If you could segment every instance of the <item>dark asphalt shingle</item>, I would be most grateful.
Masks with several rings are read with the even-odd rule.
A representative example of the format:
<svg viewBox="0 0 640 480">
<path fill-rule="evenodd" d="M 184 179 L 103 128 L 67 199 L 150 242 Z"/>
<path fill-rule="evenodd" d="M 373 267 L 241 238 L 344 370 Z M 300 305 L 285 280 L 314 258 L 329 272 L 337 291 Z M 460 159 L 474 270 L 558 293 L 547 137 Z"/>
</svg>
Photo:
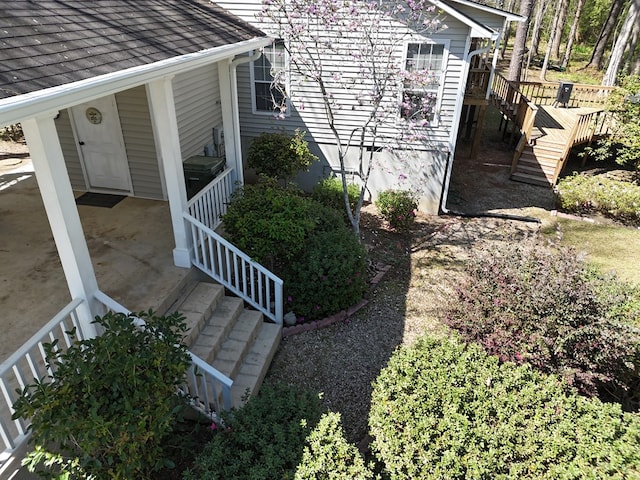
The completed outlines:
<svg viewBox="0 0 640 480">
<path fill-rule="evenodd" d="M 0 99 L 45 88 L 55 86 L 199 51 L 264 36 L 264 33 L 207 0 L 3 0 L 0 4 Z"/>
</svg>

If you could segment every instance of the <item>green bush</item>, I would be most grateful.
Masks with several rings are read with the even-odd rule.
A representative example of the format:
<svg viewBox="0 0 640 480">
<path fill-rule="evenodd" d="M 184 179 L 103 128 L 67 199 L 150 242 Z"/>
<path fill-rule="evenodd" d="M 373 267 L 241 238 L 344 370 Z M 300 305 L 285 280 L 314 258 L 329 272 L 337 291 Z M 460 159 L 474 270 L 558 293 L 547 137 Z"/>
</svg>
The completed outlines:
<svg viewBox="0 0 640 480">
<path fill-rule="evenodd" d="M 446 323 L 460 332 L 464 340 L 480 343 L 488 353 L 496 355 L 502 360 L 518 363 L 528 362 L 541 371 L 557 373 L 586 395 L 601 395 L 603 399 L 620 401 L 628 408 L 637 408 L 639 399 L 640 373 L 640 330 L 637 326 L 639 313 L 637 290 L 625 288 L 610 278 L 598 275 L 571 249 L 551 250 L 535 243 L 521 243 L 479 252 L 466 265 L 467 278 L 458 286 L 456 299 L 450 303 L 445 316 Z"/>
<path fill-rule="evenodd" d="M 227 211 L 223 218 L 225 230 L 232 242 L 257 261 L 265 265 L 284 280 L 287 303 L 286 307 L 300 318 L 310 320 L 333 314 L 358 302 L 366 288 L 366 252 L 351 231 L 345 225 L 339 212 L 300 194 L 294 190 L 282 188 L 270 180 L 253 186 L 248 185 L 234 195 Z"/>
<path fill-rule="evenodd" d="M 297 467 L 302 457 L 305 440 L 320 420 L 322 410 L 319 397 L 308 391 L 301 390 L 281 384 L 270 386 L 265 384 L 257 397 L 252 398 L 241 408 L 224 417 L 226 422 L 216 427 L 217 432 L 198 457 L 193 467 L 184 473 L 183 480 L 256 480 L 293 479 Z"/>
<path fill-rule="evenodd" d="M 354 305 L 360 301 L 367 287 L 366 262 L 366 253 L 364 248 L 350 230 L 341 224 L 341 228 L 314 234 L 305 245 L 304 253 L 287 268 L 283 275 L 288 310 L 293 310 L 301 321 L 322 318 Z"/>
<path fill-rule="evenodd" d="M 406 347 L 396 351 L 374 384 L 369 422 L 374 455 L 385 465 L 390 480 L 408 479 L 617 479 L 640 478 L 640 418 L 636 415 L 622 412 L 619 406 L 575 395 L 554 376 L 539 373 L 528 365 L 516 366 L 511 363 L 500 363 L 497 357 L 486 355 L 479 346 L 464 344 L 454 339 L 423 338 L 410 348 Z"/>
<path fill-rule="evenodd" d="M 348 220 L 346 211 L 342 181 L 339 177 L 324 178 L 316 185 L 312 191 L 312 198 L 326 206 L 344 213 L 345 220 Z M 347 189 L 349 200 L 349 204 L 352 212 L 355 210 L 360 196 L 360 188 L 354 184 L 347 184 Z"/>
<path fill-rule="evenodd" d="M 232 242 L 252 258 L 277 272 L 292 259 L 297 257 L 304 247 L 306 240 L 317 225 L 314 215 L 314 204 L 290 189 L 285 189 L 268 180 L 254 185 L 246 185 L 234 193 L 226 213 L 223 217 L 224 227 Z"/>
<path fill-rule="evenodd" d="M 391 228 L 397 231 L 406 231 L 413 225 L 416 215 L 417 203 L 414 193 L 404 190 L 387 190 L 380 193 L 378 197 L 374 202 L 381 216 L 387 221 Z"/>
<path fill-rule="evenodd" d="M 374 478 L 372 472 L 365 464 L 356 447 L 346 441 L 341 425 L 340 414 L 331 412 L 322 416 L 319 423 L 306 440 L 307 444 L 304 449 L 303 458 L 295 473 L 295 480 L 315 480 L 319 479 L 336 480 L 366 480 Z"/>
<path fill-rule="evenodd" d="M 177 396 L 177 387 L 182 384 L 190 359 L 187 349 L 180 344 L 186 329 L 183 318 L 177 313 L 167 317 L 157 317 L 151 311 L 134 314 L 146 322 L 147 327 L 143 329 L 134 326 L 132 316 L 110 313 L 94 321 L 104 329 L 104 335 L 74 343 L 65 351 L 59 351 L 57 341 L 45 346 L 47 361 L 54 373 L 54 378 L 42 379 L 24 389 L 15 404 L 15 417 L 31 418 L 31 439 L 37 449 L 28 455 L 29 469 L 33 471 L 41 464 L 50 472 L 68 476 L 62 478 L 89 478 L 98 479 L 125 478 L 150 478 L 150 473 L 172 464 L 163 452 L 163 442 L 174 426 L 179 412 L 187 403 Z"/>
<path fill-rule="evenodd" d="M 296 130 L 293 136 L 285 133 L 263 133 L 253 140 L 248 150 L 247 159 L 248 166 L 255 169 L 258 174 L 273 178 L 286 180 L 291 178 L 301 171 L 308 171 L 309 167 L 313 161 L 317 161 L 317 157 L 310 152 L 308 144 L 304 138 L 306 133 Z"/>
<path fill-rule="evenodd" d="M 601 175 L 597 176 L 590 176 L 577 174 L 560 180 L 556 187 L 556 201 L 558 208 L 568 212 L 584 214 L 598 213 L 630 225 L 640 225 L 640 186 L 633 183 L 611 179 Z"/>
</svg>

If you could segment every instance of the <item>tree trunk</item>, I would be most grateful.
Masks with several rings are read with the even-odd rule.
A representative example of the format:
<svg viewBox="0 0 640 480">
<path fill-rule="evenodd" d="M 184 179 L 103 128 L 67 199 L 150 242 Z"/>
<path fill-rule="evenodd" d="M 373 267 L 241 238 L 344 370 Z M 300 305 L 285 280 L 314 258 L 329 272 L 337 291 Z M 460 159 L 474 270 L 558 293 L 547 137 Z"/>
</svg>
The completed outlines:
<svg viewBox="0 0 640 480">
<path fill-rule="evenodd" d="M 601 85 L 611 86 L 615 85 L 616 78 L 622 61 L 625 50 L 631 36 L 635 23 L 640 20 L 640 0 L 631 0 L 630 5 L 619 35 L 613 47 L 607 69 Z"/>
<path fill-rule="evenodd" d="M 561 66 L 565 69 L 567 68 L 570 58 L 574 42 L 576 40 L 576 36 L 578 29 L 579 20 L 585 1 L 586 0 L 577 0 L 577 3 L 573 21 L 570 31 L 563 60 Z"/>
<path fill-rule="evenodd" d="M 546 51 L 542 67 L 540 73 L 539 77 L 541 81 L 546 81 L 546 74 L 548 66 L 549 59 L 552 51 L 555 38 L 558 33 L 558 26 L 560 19 L 559 15 L 555 15 L 554 18 Z M 561 7 L 565 0 L 558 0 L 558 7 Z"/>
<path fill-rule="evenodd" d="M 505 31 L 504 37 L 500 55 L 503 60 L 505 55 L 511 33 L 512 27 L 512 22 L 508 22 L 507 27 Z M 509 0 L 506 10 L 508 11 L 512 11 L 516 0 Z"/>
<path fill-rule="evenodd" d="M 526 48 L 527 35 L 530 22 L 530 17 L 532 10 L 534 0 L 521 0 L 519 14 L 527 19 L 523 22 L 519 22 L 517 27 L 513 50 L 510 62 L 508 76 L 508 80 L 519 82 L 521 76 L 523 59 Z"/>
<path fill-rule="evenodd" d="M 553 59 L 556 60 L 560 58 L 560 46 L 562 38 L 562 35 L 568 12 L 569 4 L 569 0 L 561 0 L 558 7 L 555 18 L 557 19 L 556 26 L 553 33 L 553 39 L 551 53 Z"/>
<path fill-rule="evenodd" d="M 534 23 L 532 31 L 529 55 L 530 56 L 539 54 L 539 46 L 541 34 L 543 19 L 547 9 L 549 2 L 545 0 L 538 2 L 535 17 Z"/>
<path fill-rule="evenodd" d="M 623 71 L 628 74 L 634 74 L 634 68 L 640 58 L 640 50 L 639 46 L 640 40 L 640 22 L 636 22 L 633 27 L 630 40 L 626 49 L 625 54 L 626 59 L 625 64 Z M 640 20 L 640 13 L 638 13 L 638 17 Z"/>
<path fill-rule="evenodd" d="M 613 2 L 608 16 L 602 28 L 599 36 L 594 48 L 590 59 L 585 68 L 594 67 L 601 71 L 603 64 L 603 60 L 605 51 L 616 25 L 618 18 L 625 3 L 625 0 L 613 0 Z"/>
</svg>

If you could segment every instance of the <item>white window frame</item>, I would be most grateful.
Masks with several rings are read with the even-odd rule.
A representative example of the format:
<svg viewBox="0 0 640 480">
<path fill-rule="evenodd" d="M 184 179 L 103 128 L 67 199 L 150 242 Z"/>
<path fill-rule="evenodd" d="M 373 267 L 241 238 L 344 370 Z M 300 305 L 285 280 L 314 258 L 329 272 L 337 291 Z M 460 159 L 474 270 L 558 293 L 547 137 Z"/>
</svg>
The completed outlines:
<svg viewBox="0 0 640 480">
<path fill-rule="evenodd" d="M 290 93 L 289 79 L 288 81 L 289 57 L 284 45 L 284 41 L 280 40 L 276 40 L 272 45 L 264 47 L 263 54 L 259 60 L 250 63 L 250 72 L 251 94 L 252 110 L 253 114 L 260 115 L 266 115 L 273 116 L 281 113 L 275 108 L 268 110 L 259 109 L 257 103 L 257 95 L 256 84 L 270 84 L 270 82 L 256 79 L 255 70 L 257 62 L 261 62 L 266 58 L 275 54 L 284 56 L 284 68 L 287 81 L 285 85 L 285 91 Z M 289 96 L 287 95 L 285 99 L 285 103 L 286 107 L 285 116 L 290 116 L 290 105 Z M 281 47 L 281 52 L 274 53 L 274 48 L 279 46 Z"/>
<path fill-rule="evenodd" d="M 432 92 L 436 94 L 436 99 L 434 107 L 434 118 L 428 122 L 428 126 L 433 127 L 439 126 L 440 122 L 440 115 L 449 54 L 450 41 L 446 39 L 437 40 L 429 39 L 414 39 L 409 41 L 404 42 L 402 62 L 402 68 L 407 69 L 408 54 L 410 45 L 429 45 L 431 46 L 438 45 L 443 47 L 442 58 L 442 63 L 440 69 L 440 80 L 437 89 L 425 88 L 421 90 L 425 93 Z M 401 84 L 399 88 L 399 105 L 404 104 L 404 94 L 406 90 L 405 85 Z M 401 107 L 399 113 L 400 120 L 406 122 L 407 120 L 402 113 Z M 418 88 L 409 90 L 419 95 L 420 91 Z"/>
</svg>

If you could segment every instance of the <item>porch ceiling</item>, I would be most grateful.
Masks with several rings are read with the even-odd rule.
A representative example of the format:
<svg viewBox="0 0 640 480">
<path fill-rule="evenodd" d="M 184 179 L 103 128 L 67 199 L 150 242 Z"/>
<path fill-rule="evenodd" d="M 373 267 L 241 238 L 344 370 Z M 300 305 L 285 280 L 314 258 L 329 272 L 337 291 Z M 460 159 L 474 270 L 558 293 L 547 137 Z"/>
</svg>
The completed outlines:
<svg viewBox="0 0 640 480">
<path fill-rule="evenodd" d="M 20 172 L 0 168 L 0 308 L 2 312 L 0 319 L 0 362 L 13 352 L 70 301 L 69 291 L 52 236 L 34 174 L 30 171 Z M 168 202 L 136 199 L 128 197 L 113 208 L 78 206 L 79 212 L 100 289 L 130 310 L 158 309 L 170 293 L 183 282 L 189 270 L 173 266 L 172 250 L 174 246 Z"/>
</svg>

